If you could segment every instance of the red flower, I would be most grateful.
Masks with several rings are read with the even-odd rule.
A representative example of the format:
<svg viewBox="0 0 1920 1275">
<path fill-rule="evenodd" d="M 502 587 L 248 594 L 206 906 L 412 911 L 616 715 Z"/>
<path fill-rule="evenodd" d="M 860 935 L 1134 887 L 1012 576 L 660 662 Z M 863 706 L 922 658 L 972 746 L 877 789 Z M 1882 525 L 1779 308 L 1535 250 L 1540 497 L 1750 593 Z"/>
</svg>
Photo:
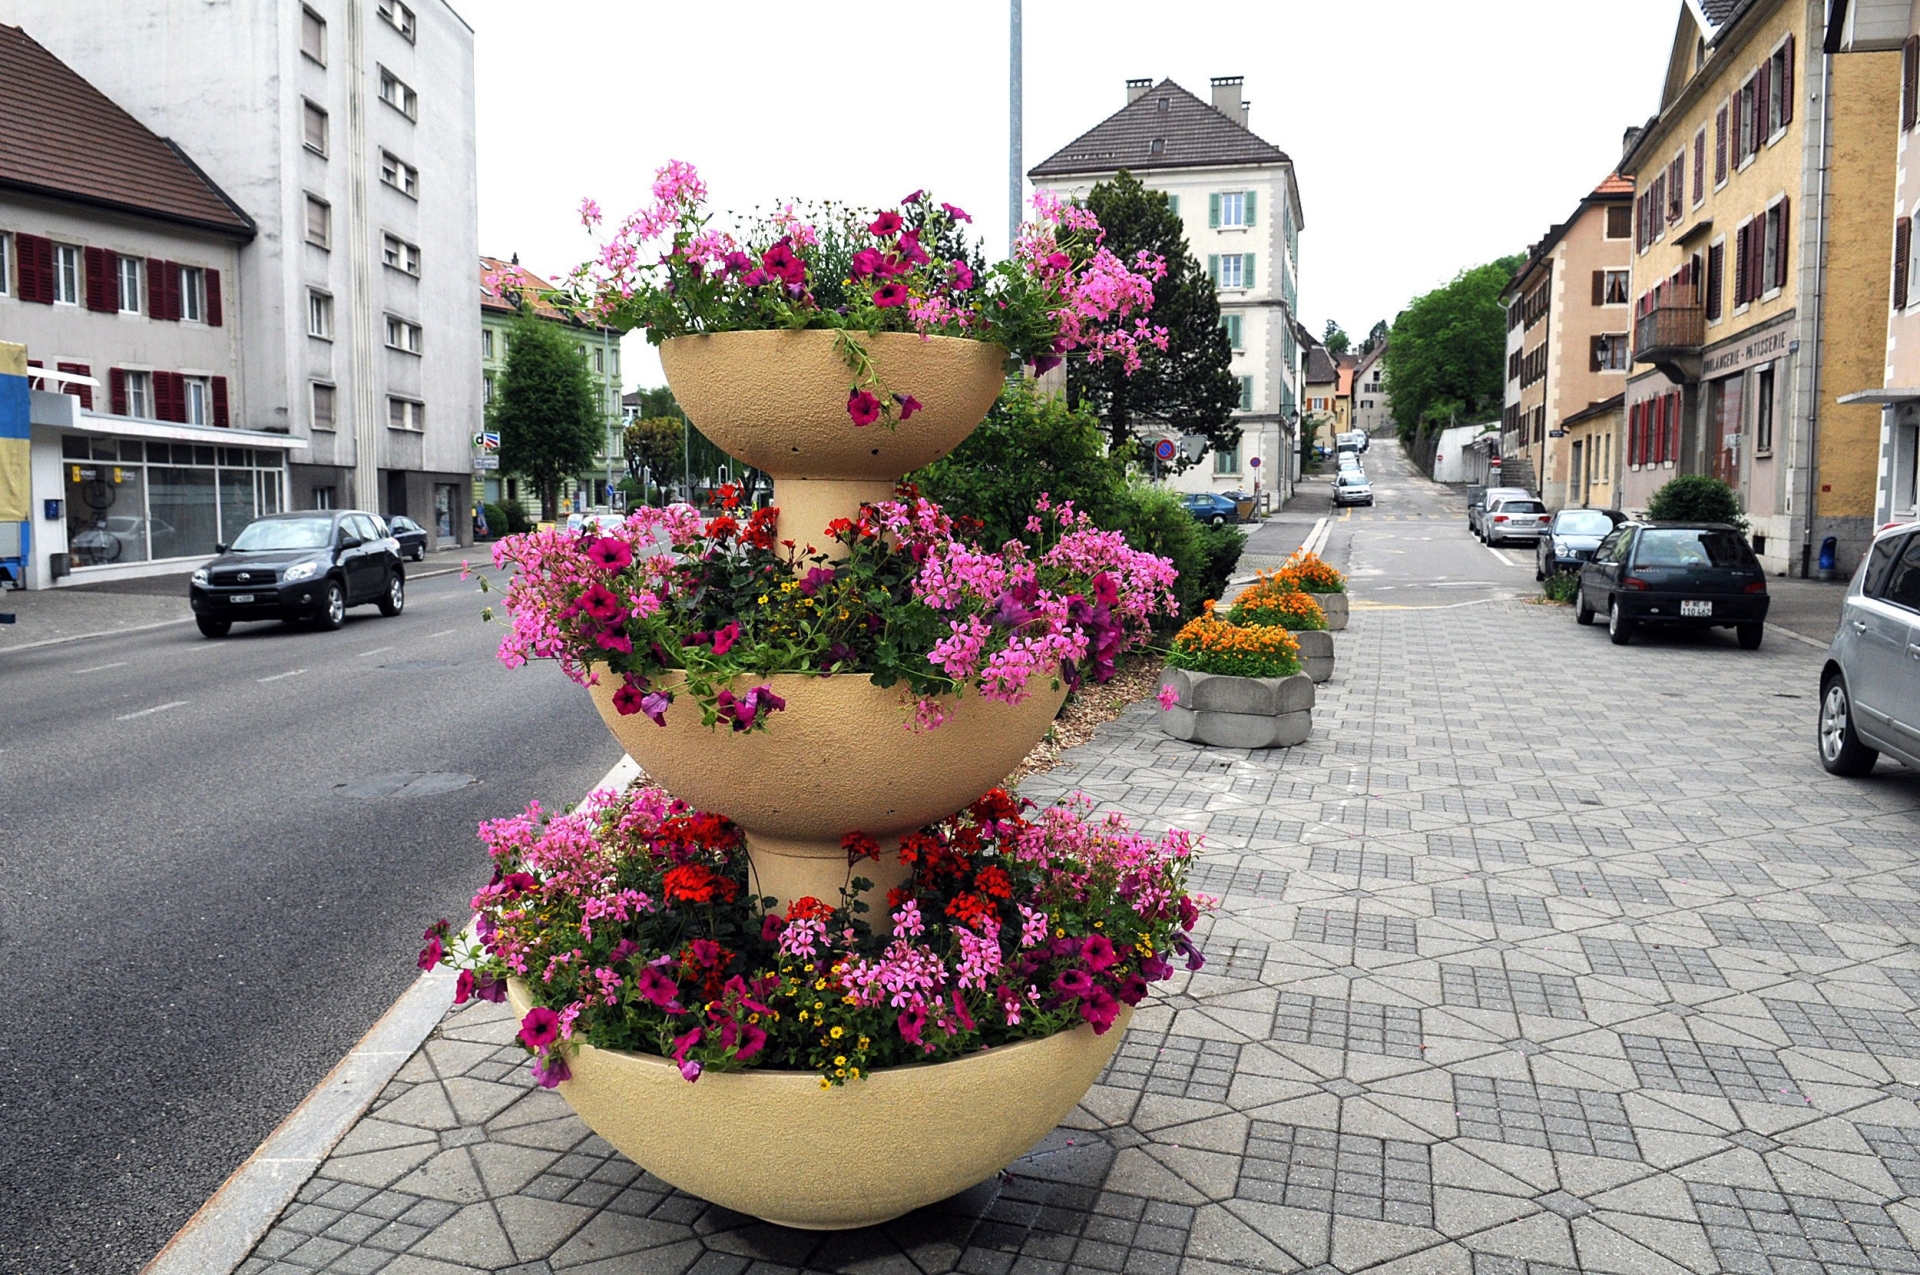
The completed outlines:
<svg viewBox="0 0 1920 1275">
<path fill-rule="evenodd" d="M 839 538 L 855 529 L 852 521 L 843 517 L 832 520 L 825 528 L 825 534 L 831 537 Z"/>
<path fill-rule="evenodd" d="M 721 876 L 703 864 L 693 863 L 671 868 L 663 877 L 663 892 L 670 900 L 708 905 L 716 900 L 726 903 L 733 903 L 739 889 L 731 879 Z"/>
<path fill-rule="evenodd" d="M 853 831 L 844 835 L 841 844 L 843 850 L 846 854 L 849 865 L 853 865 L 863 859 L 871 859 L 877 862 L 880 857 L 880 846 L 874 838 L 860 831 Z"/>
<path fill-rule="evenodd" d="M 721 485 L 717 492 L 723 509 L 731 511 L 737 508 L 740 502 L 740 486 L 732 481 Z"/>
<path fill-rule="evenodd" d="M 644 711 L 644 701 L 646 697 L 646 680 L 629 674 L 624 683 L 614 694 L 613 703 L 618 713 L 623 716 L 632 715 Z"/>
<path fill-rule="evenodd" d="M 890 236 L 898 232 L 902 224 L 899 214 L 893 211 L 887 211 L 879 213 L 868 228 L 870 233 L 878 237 L 885 237 Z"/>
<path fill-rule="evenodd" d="M 998 919 L 997 913 L 991 904 L 979 895 L 969 892 L 957 896 L 945 909 L 947 916 L 959 923 L 975 930 L 983 929 L 981 922 L 986 918 Z"/>
<path fill-rule="evenodd" d="M 623 610 L 619 597 L 603 585 L 596 582 L 580 596 L 580 607 L 589 615 L 598 620 L 611 621 L 620 617 Z"/>
<path fill-rule="evenodd" d="M 1005 871 L 997 865 L 989 865 L 981 870 L 976 876 L 974 884 L 978 891 L 994 899 L 1007 900 L 1012 896 L 1012 883 Z"/>
<path fill-rule="evenodd" d="M 603 537 L 593 541 L 586 549 L 586 556 L 603 569 L 610 571 L 620 570 L 631 564 L 633 557 L 630 547 L 620 540 L 610 537 Z"/>
<path fill-rule="evenodd" d="M 911 395 L 894 394 L 893 396 L 899 405 L 898 419 L 903 422 L 911 418 L 914 413 L 922 409 L 923 405 Z"/>
<path fill-rule="evenodd" d="M 831 906 L 812 896 L 805 896 L 791 902 L 786 910 L 785 919 L 790 922 L 796 920 L 826 920 L 831 917 L 833 910 Z"/>
<path fill-rule="evenodd" d="M 536 1052 L 543 1050 L 559 1038 L 559 1016 L 551 1009 L 541 1006 L 535 1006 L 530 1009 L 522 1021 L 518 1037 L 527 1048 Z"/>
<path fill-rule="evenodd" d="M 887 905 L 890 912 L 897 910 L 904 904 L 914 898 L 914 894 L 910 887 L 901 886 L 890 889 L 887 896 Z"/>
<path fill-rule="evenodd" d="M 881 414 L 879 400 L 874 394 L 865 390 L 855 390 L 850 394 L 847 410 L 855 425 L 863 427 L 870 425 L 879 419 Z"/>
<path fill-rule="evenodd" d="M 896 282 L 889 282 L 876 289 L 872 295 L 872 301 L 877 307 L 886 308 L 896 307 L 905 304 L 908 299 L 908 291 L 904 286 Z"/>
<path fill-rule="evenodd" d="M 725 538 L 735 536 L 739 531 L 739 523 L 733 518 L 723 514 L 708 521 L 706 528 L 706 535 L 711 538 Z"/>
<path fill-rule="evenodd" d="M 793 252 L 788 239 L 783 238 L 768 249 L 762 256 L 762 267 L 771 275 L 789 283 L 804 283 L 805 266 Z"/>
</svg>

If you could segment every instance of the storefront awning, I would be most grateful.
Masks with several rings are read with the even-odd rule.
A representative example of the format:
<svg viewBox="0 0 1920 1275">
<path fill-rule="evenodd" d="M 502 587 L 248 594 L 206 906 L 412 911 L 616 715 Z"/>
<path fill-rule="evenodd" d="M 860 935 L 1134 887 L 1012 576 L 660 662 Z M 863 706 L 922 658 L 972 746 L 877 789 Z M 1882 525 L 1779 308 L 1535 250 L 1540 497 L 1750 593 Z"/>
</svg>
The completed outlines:
<svg viewBox="0 0 1920 1275">
<path fill-rule="evenodd" d="M 1840 404 L 1847 405 L 1859 403 L 1881 405 L 1892 405 L 1920 399 L 1920 388 L 1885 387 L 1862 390 L 1840 396 L 1836 401 Z"/>
<path fill-rule="evenodd" d="M 289 434 L 233 428 L 218 428 L 99 413 L 80 408 L 77 396 L 35 390 L 32 395 L 31 424 L 99 435 L 228 446 L 270 447 L 286 450 L 307 450 L 307 440 Z"/>
</svg>

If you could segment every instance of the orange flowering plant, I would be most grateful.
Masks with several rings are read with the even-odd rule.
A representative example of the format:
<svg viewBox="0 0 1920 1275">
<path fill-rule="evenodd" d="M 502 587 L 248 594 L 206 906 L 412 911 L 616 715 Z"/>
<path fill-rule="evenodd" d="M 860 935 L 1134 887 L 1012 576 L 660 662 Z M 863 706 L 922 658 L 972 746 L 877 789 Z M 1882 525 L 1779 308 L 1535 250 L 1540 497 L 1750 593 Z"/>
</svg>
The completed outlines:
<svg viewBox="0 0 1920 1275">
<path fill-rule="evenodd" d="M 1283 628 L 1290 631 L 1323 630 L 1328 627 L 1324 611 L 1310 593 L 1260 587 L 1244 591 L 1235 601 L 1230 612 L 1230 618 L 1234 624 Z"/>
<path fill-rule="evenodd" d="M 1169 666 L 1199 672 L 1233 676 L 1274 678 L 1290 676 L 1300 671 L 1298 643 L 1289 630 L 1279 626 L 1235 624 L 1216 615 L 1213 602 L 1206 603 L 1206 613 L 1185 625 L 1175 636 L 1168 658 Z"/>
<path fill-rule="evenodd" d="M 1283 588 L 1311 593 L 1346 593 L 1345 576 L 1314 553 L 1302 550 L 1293 554 L 1280 569 L 1259 574 L 1260 585 L 1274 584 Z"/>
</svg>

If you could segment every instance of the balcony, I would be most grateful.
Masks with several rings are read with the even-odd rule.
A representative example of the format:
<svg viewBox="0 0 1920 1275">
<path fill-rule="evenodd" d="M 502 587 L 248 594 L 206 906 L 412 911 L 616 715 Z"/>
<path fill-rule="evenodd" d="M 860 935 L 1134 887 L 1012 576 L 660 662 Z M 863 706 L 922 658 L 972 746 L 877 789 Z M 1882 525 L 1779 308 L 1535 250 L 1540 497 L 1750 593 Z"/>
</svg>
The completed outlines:
<svg viewBox="0 0 1920 1275">
<path fill-rule="evenodd" d="M 1704 308 L 1697 287 L 1669 285 L 1664 289 L 1653 309 L 1635 318 L 1633 362 L 1650 364 L 1674 381 L 1698 380 L 1705 332 Z"/>
</svg>

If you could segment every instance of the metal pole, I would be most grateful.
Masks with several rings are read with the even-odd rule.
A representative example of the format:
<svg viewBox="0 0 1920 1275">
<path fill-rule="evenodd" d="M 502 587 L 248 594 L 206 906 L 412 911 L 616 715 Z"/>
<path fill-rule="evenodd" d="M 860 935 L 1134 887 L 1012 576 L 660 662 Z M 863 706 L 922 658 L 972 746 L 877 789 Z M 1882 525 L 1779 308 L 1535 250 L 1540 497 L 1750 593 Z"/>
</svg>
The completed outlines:
<svg viewBox="0 0 1920 1275">
<path fill-rule="evenodd" d="M 1009 47 L 1010 103 L 1008 251 L 1010 256 L 1022 220 L 1024 180 L 1022 149 L 1023 145 L 1023 65 L 1022 0 L 1010 0 L 1010 43 Z"/>
</svg>

